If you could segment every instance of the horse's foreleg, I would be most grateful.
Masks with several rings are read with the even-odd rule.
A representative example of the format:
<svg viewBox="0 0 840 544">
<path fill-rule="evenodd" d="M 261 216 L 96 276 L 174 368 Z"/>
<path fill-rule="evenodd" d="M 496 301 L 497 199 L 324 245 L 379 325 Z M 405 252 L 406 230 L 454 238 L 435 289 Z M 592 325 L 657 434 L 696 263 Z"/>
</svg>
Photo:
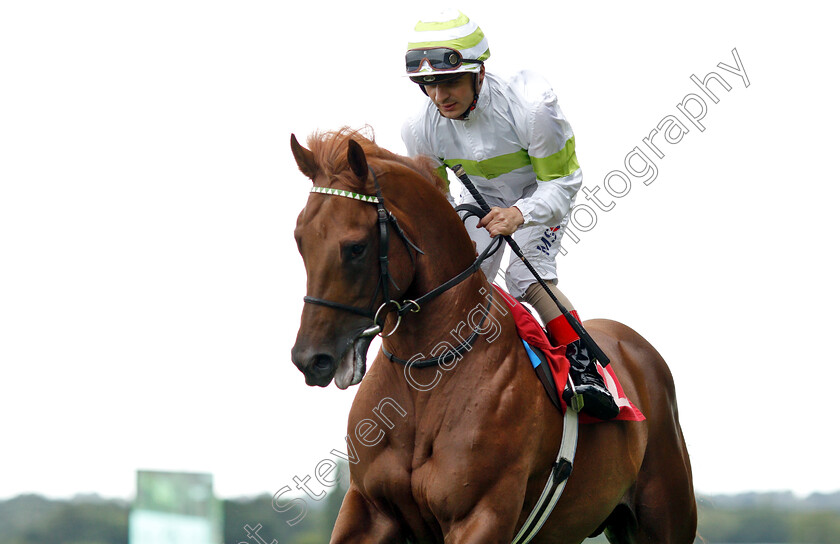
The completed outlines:
<svg viewBox="0 0 840 544">
<path fill-rule="evenodd" d="M 523 486 L 516 485 L 507 488 L 505 492 L 495 496 L 491 494 L 485 495 L 470 513 L 462 519 L 449 525 L 444 534 L 446 544 L 510 544 L 515 535 L 516 525 L 520 515 L 520 510 L 516 506 L 514 497 L 525 493 L 523 488 L 520 493 L 515 493 Z"/>
<path fill-rule="evenodd" d="M 330 544 L 392 543 L 400 540 L 400 530 L 396 522 L 382 513 L 372 504 L 363 497 L 355 487 L 351 484 L 340 509 L 338 517 L 331 536 Z"/>
<path fill-rule="evenodd" d="M 516 516 L 507 515 L 510 519 L 500 518 L 506 513 L 494 511 L 489 508 L 482 511 L 476 512 L 461 522 L 452 525 L 445 538 L 445 544 L 508 544 L 513 540 Z"/>
</svg>

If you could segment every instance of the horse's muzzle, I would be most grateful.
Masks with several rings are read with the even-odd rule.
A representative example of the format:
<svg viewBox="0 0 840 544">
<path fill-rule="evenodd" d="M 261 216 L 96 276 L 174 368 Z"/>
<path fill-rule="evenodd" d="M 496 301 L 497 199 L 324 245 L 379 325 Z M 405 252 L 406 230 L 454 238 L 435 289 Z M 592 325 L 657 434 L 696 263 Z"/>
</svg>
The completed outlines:
<svg viewBox="0 0 840 544">
<path fill-rule="evenodd" d="M 304 340 L 299 337 L 292 351 L 293 362 L 304 375 L 307 385 L 325 387 L 335 378 L 336 386 L 343 389 L 360 382 L 366 370 L 366 357 L 369 346 L 374 336 L 357 333 L 337 341 L 339 349 L 330 349 L 323 346 L 318 347 Z"/>
<path fill-rule="evenodd" d="M 308 349 L 298 350 L 297 345 L 292 351 L 292 357 L 293 361 L 299 370 L 304 374 L 307 385 L 325 387 L 332 381 L 336 368 L 335 358 L 327 353 L 317 353 L 307 354 Z"/>
</svg>

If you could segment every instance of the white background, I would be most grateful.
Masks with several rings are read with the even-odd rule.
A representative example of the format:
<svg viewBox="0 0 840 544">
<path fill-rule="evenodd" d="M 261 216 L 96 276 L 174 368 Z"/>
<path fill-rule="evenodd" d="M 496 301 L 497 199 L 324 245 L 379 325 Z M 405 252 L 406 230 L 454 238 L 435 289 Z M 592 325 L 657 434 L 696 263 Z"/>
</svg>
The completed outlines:
<svg viewBox="0 0 840 544">
<path fill-rule="evenodd" d="M 335 448 L 343 449 L 347 413 L 355 390 L 308 388 L 290 359 L 304 294 L 305 274 L 291 232 L 311 184 L 296 169 L 287 142 L 292 131 L 303 141 L 313 130 L 372 125 L 379 144 L 401 154 L 400 123 L 425 97 L 401 75 L 405 43 L 420 11 L 390 2 L 33 2 L 0 3 L 0 499 L 31 491 L 57 497 L 86 492 L 132 497 L 137 469 L 208 471 L 222 497 L 274 492 L 311 472 Z M 575 132 L 585 185 L 595 187 L 667 115 L 696 87 L 688 77 L 717 71 L 733 86 L 707 112 L 704 132 L 693 129 L 658 162 L 659 176 L 649 187 L 639 183 L 596 223 L 560 260 L 561 285 L 585 318 L 608 317 L 627 323 L 652 341 L 672 367 L 698 492 L 790 490 L 800 494 L 840 489 L 836 452 L 838 359 L 836 349 L 838 197 L 837 152 L 838 93 L 836 19 L 809 2 L 713 2 L 689 7 L 671 2 L 525 2 L 502 4 L 466 1 L 457 6 L 484 28 L 492 50 L 487 70 L 505 75 L 517 69 L 534 68 L 551 81 Z M 736 47 L 751 83 L 716 67 L 720 61 L 733 66 Z"/>
</svg>

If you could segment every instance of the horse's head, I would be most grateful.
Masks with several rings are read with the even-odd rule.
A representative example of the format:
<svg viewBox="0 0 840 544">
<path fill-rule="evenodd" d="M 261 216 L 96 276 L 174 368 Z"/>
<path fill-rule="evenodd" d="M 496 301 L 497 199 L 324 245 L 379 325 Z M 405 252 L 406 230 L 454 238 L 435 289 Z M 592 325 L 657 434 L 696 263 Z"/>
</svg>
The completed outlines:
<svg viewBox="0 0 840 544">
<path fill-rule="evenodd" d="M 377 331 L 372 327 L 377 309 L 404 293 L 411 283 L 414 272 L 414 258 L 410 244 L 391 214 L 396 190 L 389 192 L 389 208 L 377 204 L 378 181 L 393 175 L 377 162 L 376 177 L 368 166 L 366 151 L 380 150 L 372 141 L 345 131 L 309 138 L 310 150 L 301 146 L 292 134 L 291 146 L 298 168 L 313 181 L 313 191 L 297 220 L 295 238 L 307 272 L 307 293 L 296 343 L 292 351 L 293 362 L 305 376 L 308 385 L 327 386 L 334 378 L 337 386 L 343 389 L 360 382 L 366 370 L 366 356 L 368 348 Z M 384 225 L 379 221 L 383 213 L 388 217 Z M 383 269 L 383 257 L 387 263 Z"/>
</svg>

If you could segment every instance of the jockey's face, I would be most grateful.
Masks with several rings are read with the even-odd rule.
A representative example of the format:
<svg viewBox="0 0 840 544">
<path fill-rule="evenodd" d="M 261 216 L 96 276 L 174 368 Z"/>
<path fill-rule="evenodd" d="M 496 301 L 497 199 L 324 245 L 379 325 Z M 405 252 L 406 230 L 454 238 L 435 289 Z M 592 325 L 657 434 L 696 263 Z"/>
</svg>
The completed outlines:
<svg viewBox="0 0 840 544">
<path fill-rule="evenodd" d="M 465 73 L 461 77 L 445 82 L 433 85 L 426 85 L 425 89 L 428 96 L 439 110 L 444 117 L 452 119 L 458 119 L 464 114 L 472 103 L 474 95 L 477 91 L 473 86 L 474 73 Z M 483 79 L 484 71 L 483 66 L 479 77 L 479 89 Z"/>
</svg>

